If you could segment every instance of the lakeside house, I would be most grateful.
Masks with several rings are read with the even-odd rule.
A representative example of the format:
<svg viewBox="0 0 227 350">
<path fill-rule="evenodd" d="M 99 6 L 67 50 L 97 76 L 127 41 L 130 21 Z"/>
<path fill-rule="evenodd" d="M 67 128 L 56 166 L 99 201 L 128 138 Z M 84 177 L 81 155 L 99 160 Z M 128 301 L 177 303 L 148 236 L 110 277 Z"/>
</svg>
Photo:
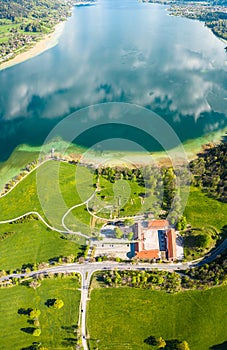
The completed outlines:
<svg viewBox="0 0 227 350">
<path fill-rule="evenodd" d="M 136 258 L 143 259 L 159 259 L 173 261 L 177 259 L 176 234 L 175 229 L 171 228 L 167 220 L 152 220 L 150 221 L 139 222 L 135 223 L 134 229 L 135 239 L 139 241 L 135 243 L 135 253 Z"/>
</svg>

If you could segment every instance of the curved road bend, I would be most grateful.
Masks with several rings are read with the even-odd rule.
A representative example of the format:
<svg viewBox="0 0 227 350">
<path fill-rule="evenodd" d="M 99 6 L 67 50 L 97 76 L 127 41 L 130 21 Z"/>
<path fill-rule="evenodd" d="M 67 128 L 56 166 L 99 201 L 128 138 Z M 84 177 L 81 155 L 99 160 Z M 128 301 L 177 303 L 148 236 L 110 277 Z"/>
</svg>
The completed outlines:
<svg viewBox="0 0 227 350">
<path fill-rule="evenodd" d="M 220 255 L 226 248 L 227 250 L 227 237 L 222 243 L 218 245 L 218 247 L 213 250 L 210 254 L 204 257 L 204 259 L 195 264 L 192 264 L 192 267 L 199 267 L 205 264 L 210 263 L 216 259 L 218 255 Z"/>
<path fill-rule="evenodd" d="M 61 233 L 70 234 L 68 233 L 73 233 L 78 235 L 87 239 L 90 239 L 90 236 L 85 235 L 80 232 L 68 231 L 60 230 L 54 227 L 53 227 L 47 223 L 39 213 L 35 211 L 30 211 L 32 212 L 28 212 L 22 215 L 12 219 L 1 221 L 0 220 L 0 224 L 4 224 L 13 222 L 23 218 L 30 215 L 37 215 L 40 220 L 41 221 L 49 228 L 54 231 Z"/>
<path fill-rule="evenodd" d="M 63 215 L 62 220 L 62 226 L 70 233 L 76 233 L 74 232 L 67 227 L 64 221 L 65 221 L 65 219 L 70 212 L 74 209 L 83 205 L 88 205 L 89 202 L 94 196 L 97 191 L 97 188 L 93 193 L 87 200 L 82 203 L 77 204 L 68 209 L 66 213 Z"/>
</svg>

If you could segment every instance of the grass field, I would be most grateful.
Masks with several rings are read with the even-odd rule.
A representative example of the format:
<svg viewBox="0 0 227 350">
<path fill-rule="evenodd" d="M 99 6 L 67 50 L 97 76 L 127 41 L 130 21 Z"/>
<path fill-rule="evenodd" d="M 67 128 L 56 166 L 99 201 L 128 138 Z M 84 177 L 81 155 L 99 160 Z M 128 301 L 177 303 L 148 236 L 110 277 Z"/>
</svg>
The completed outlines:
<svg viewBox="0 0 227 350">
<path fill-rule="evenodd" d="M 161 211 L 161 202 L 160 198 L 156 195 L 150 193 L 148 194 L 148 189 L 140 185 L 137 181 L 123 180 L 119 180 L 114 183 L 112 183 L 103 177 L 100 177 L 100 190 L 98 193 L 99 202 L 97 202 L 100 208 L 104 208 L 99 213 L 99 217 L 104 217 L 110 218 L 110 210 L 105 211 L 105 206 L 113 205 L 111 206 L 118 209 L 115 209 L 115 214 L 121 217 L 128 216 L 137 215 L 144 212 L 149 211 L 154 211 L 154 204 L 155 202 L 157 212 L 157 206 Z"/>
<path fill-rule="evenodd" d="M 26 223 L 0 225 L 0 238 L 6 232 L 13 232 L 13 234 L 0 242 L 0 270 L 8 270 L 21 268 L 22 264 L 45 262 L 55 257 L 64 256 L 68 256 L 72 254 L 75 256 L 82 250 L 80 245 L 66 239 L 62 239 L 61 234 L 49 230 L 39 221 L 34 220 Z M 81 237 L 80 239 L 80 243 L 85 243 Z"/>
<path fill-rule="evenodd" d="M 6 196 L 0 199 L 0 220 L 4 220 L 11 219 L 30 211 L 38 211 L 53 226 L 59 229 L 63 229 L 61 221 L 62 217 L 69 208 L 77 204 L 82 203 L 90 197 L 94 191 L 93 183 L 94 181 L 92 172 L 87 168 L 54 161 L 49 161 L 41 166 L 18 184 L 13 191 Z M 146 189 L 135 181 L 130 181 L 122 180 L 112 183 L 101 177 L 99 190 L 96 197 L 89 204 L 100 217 L 110 218 L 110 213 L 113 209 L 113 216 L 129 216 L 150 211 L 155 213 L 161 211 L 157 209 L 160 205 L 158 197 L 152 194 L 146 197 Z M 192 186 L 185 211 L 188 223 L 195 227 L 214 226 L 219 232 L 226 223 L 227 211 L 227 205 L 214 199 L 210 198 L 199 189 Z M 72 211 L 66 218 L 65 223 L 74 230 L 90 234 L 90 216 L 83 206 L 81 206 Z"/>
<path fill-rule="evenodd" d="M 8 159 L 7 161 L 3 162 L 0 163 L 0 190 L 3 189 L 5 184 L 12 178 L 20 173 L 21 169 L 23 169 L 28 163 L 38 159 L 39 155 L 39 152 L 31 151 L 30 152 L 26 151 L 21 151 L 16 149 L 11 155 Z"/>
<path fill-rule="evenodd" d="M 75 180 L 76 167 L 69 164 L 50 161 L 39 167 L 39 168 L 24 179 L 6 196 L 0 199 L 0 220 L 8 220 L 30 211 L 37 211 L 51 223 L 54 227 L 62 229 L 61 220 L 62 217 L 69 207 L 80 203 L 91 195 L 94 190 L 87 181 L 91 179 L 89 177 L 90 171 L 86 168 L 82 168 Z M 78 193 L 77 188 L 79 188 L 80 193 Z M 83 196 L 81 199 L 81 192 Z"/>
<path fill-rule="evenodd" d="M 85 234 L 90 235 L 94 230 L 91 229 L 91 215 L 87 212 L 86 205 L 82 205 L 72 210 L 67 216 L 65 220 L 66 227 L 74 231 L 80 231 L 84 233 Z"/>
<path fill-rule="evenodd" d="M 209 350 L 213 346 L 227 342 L 226 330 L 227 326 L 227 286 L 210 289 L 206 291 L 191 291 L 174 294 L 129 288 L 124 288 L 94 289 L 91 294 L 91 301 L 89 302 L 87 326 L 90 337 L 91 350 L 96 349 L 97 345 L 99 350 L 121 350 L 156 349 L 143 341 L 150 336 L 162 337 L 166 340 L 186 340 L 189 344 L 191 350 Z M 227 348 L 221 347 L 216 349 L 223 350 Z"/>
<path fill-rule="evenodd" d="M 194 227 L 205 227 L 209 225 L 214 227 L 220 231 L 223 226 L 227 224 L 227 203 L 222 203 L 214 199 L 210 198 L 198 188 L 194 187 L 191 187 L 189 196 L 187 204 L 185 210 L 185 214 L 188 223 L 189 223 Z"/>
<path fill-rule="evenodd" d="M 39 342 L 49 350 L 74 349 L 73 344 L 75 345 L 76 334 L 72 330 L 72 326 L 77 325 L 79 312 L 80 293 L 77 288 L 79 287 L 77 278 L 69 277 L 62 278 L 42 280 L 42 285 L 35 290 L 29 287 L 23 286 L 18 286 L 8 289 L 0 289 L 0 296 L 1 301 L 0 308 L 0 312 L 2 316 L 0 320 L 0 329 L 1 327 L 0 338 L 0 349 L 14 350 L 29 349 L 33 342 Z M 28 323 L 29 317 L 18 313 L 19 308 L 38 308 L 41 312 L 39 320 L 42 333 L 39 337 L 35 337 L 24 330 L 34 325 Z M 64 305 L 60 310 L 49 308 L 45 305 L 46 301 L 55 298 L 63 299 Z"/>
</svg>

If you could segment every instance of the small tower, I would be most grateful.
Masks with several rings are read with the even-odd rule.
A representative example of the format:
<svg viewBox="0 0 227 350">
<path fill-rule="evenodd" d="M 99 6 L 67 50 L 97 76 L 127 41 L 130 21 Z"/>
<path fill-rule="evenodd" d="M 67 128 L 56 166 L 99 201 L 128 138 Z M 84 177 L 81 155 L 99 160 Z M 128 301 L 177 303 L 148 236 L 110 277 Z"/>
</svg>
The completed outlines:
<svg viewBox="0 0 227 350">
<path fill-rule="evenodd" d="M 54 158 L 54 154 L 55 150 L 52 146 L 51 151 L 51 158 Z"/>
</svg>

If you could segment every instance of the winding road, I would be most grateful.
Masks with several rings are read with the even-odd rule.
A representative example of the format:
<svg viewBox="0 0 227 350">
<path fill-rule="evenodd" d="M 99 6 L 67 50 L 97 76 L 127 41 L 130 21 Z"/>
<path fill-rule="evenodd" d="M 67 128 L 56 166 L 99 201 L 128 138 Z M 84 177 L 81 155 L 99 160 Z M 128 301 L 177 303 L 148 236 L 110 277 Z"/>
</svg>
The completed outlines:
<svg viewBox="0 0 227 350">
<path fill-rule="evenodd" d="M 8 220 L 0 221 L 0 224 L 4 224 L 14 222 L 21 219 L 26 217 L 27 216 L 32 215 L 36 215 L 43 224 L 50 229 L 57 232 L 67 234 L 71 233 L 76 234 L 79 236 L 83 237 L 87 239 L 90 239 L 90 236 L 85 235 L 80 232 L 76 232 L 67 230 L 60 230 L 48 224 L 39 213 L 35 211 L 31 211 L 24 214 L 15 218 L 13 218 Z"/>
<path fill-rule="evenodd" d="M 96 189 L 91 196 L 85 201 L 81 203 L 75 205 L 68 209 L 66 213 L 63 215 L 62 220 L 62 226 L 66 229 L 68 233 L 75 233 L 73 234 L 77 233 L 73 231 L 68 228 L 65 223 L 65 219 L 72 210 L 76 208 L 84 205 L 88 206 L 89 201 L 93 198 L 97 191 Z M 89 238 L 91 237 L 84 235 L 88 238 Z"/>
</svg>

